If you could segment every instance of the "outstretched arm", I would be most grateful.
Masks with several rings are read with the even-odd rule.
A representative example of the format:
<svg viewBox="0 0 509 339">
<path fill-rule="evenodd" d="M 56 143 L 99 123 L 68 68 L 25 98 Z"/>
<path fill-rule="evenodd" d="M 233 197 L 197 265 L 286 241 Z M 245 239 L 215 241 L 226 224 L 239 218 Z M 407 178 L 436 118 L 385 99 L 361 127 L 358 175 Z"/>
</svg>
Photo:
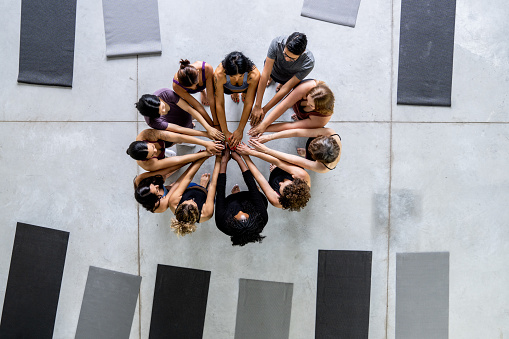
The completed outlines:
<svg viewBox="0 0 509 339">
<path fill-rule="evenodd" d="M 256 138 L 261 143 L 266 143 L 266 142 L 278 139 L 296 137 L 317 137 L 323 135 L 329 136 L 335 133 L 333 129 L 327 128 L 318 128 L 314 129 L 290 129 L 284 130 L 271 134 L 265 134 Z M 267 130 L 267 132 L 271 132 L 269 130 L 273 123 Z"/>
<path fill-rule="evenodd" d="M 274 191 L 266 179 L 261 173 L 251 159 L 248 154 L 244 153 L 243 152 L 242 157 L 257 182 L 267 198 L 272 205 L 278 208 L 281 208 L 281 204 L 279 202 L 279 198 L 278 194 Z M 239 150 L 243 148 L 239 146 Z"/>
<path fill-rule="evenodd" d="M 313 115 L 306 119 L 293 122 L 288 122 L 271 124 L 271 125 L 267 127 L 266 132 L 274 132 L 283 131 L 289 129 L 315 129 L 322 128 L 328 123 L 332 116 L 331 115 L 327 116 L 313 116 Z"/>
<path fill-rule="evenodd" d="M 214 210 L 214 200 L 216 192 L 217 182 L 218 177 L 220 169 L 221 157 L 217 155 L 214 168 L 210 183 L 208 189 L 206 202 L 204 204 L 202 208 L 202 214 L 201 212 L 200 223 L 208 220 L 213 216 Z"/>
<path fill-rule="evenodd" d="M 216 111 L 217 118 L 221 128 L 221 130 L 225 135 L 227 140 L 232 134 L 228 131 L 225 113 L 224 93 L 224 89 L 223 85 L 227 82 L 225 77 L 217 68 L 214 75 L 214 86 L 215 90 L 214 95 L 215 99 Z"/>
<path fill-rule="evenodd" d="M 173 91 L 182 99 L 192 106 L 196 111 L 192 113 L 189 112 L 193 117 L 199 121 L 197 117 L 193 113 L 197 113 L 199 115 L 210 124 L 212 124 L 212 121 L 208 115 L 205 109 L 201 103 L 184 89 L 180 86 L 174 83 L 173 84 Z M 177 80 L 175 75 L 173 80 Z M 177 104 L 179 107 L 184 108 Z"/>
<path fill-rule="evenodd" d="M 267 112 L 273 107 L 282 99 L 296 86 L 297 86 L 300 81 L 296 76 L 294 76 L 284 84 L 276 94 L 263 108 L 264 112 Z"/>
<path fill-rule="evenodd" d="M 203 158 L 194 162 L 179 178 L 174 184 L 173 188 L 174 190 L 169 199 L 169 205 L 173 213 L 174 212 L 184 192 L 189 184 L 192 180 L 194 176 L 207 158 Z"/>
<path fill-rule="evenodd" d="M 210 125 L 214 124 L 207 114 L 205 117 L 201 114 L 194 108 L 185 101 L 181 99 L 176 104 L 181 108 L 187 112 L 201 124 L 205 128 L 207 132 L 206 134 L 210 139 L 223 141 L 225 135 Z"/>
<path fill-rule="evenodd" d="M 268 80 L 269 80 L 275 60 L 268 57 L 266 57 L 264 67 L 261 75 L 260 80 L 256 94 L 256 101 L 254 105 L 253 109 L 251 113 L 251 126 L 254 126 L 260 123 L 263 119 L 265 115 L 266 111 L 262 108 L 262 104 L 264 93 L 266 89 Z"/>
<path fill-rule="evenodd" d="M 175 156 L 158 160 L 159 159 L 151 159 L 147 161 L 138 161 L 138 164 L 144 169 L 148 171 L 155 171 L 176 166 L 183 166 L 186 164 L 205 158 L 209 157 L 211 154 L 207 152 L 197 152 L 199 153 L 190 154 L 179 156 Z"/>
<path fill-rule="evenodd" d="M 268 114 L 265 118 L 259 125 L 252 128 L 248 133 L 252 136 L 256 136 L 260 134 L 264 133 L 268 126 L 278 119 L 283 113 L 294 105 L 298 101 L 303 98 L 308 91 L 317 84 L 313 81 L 306 81 L 295 88 L 291 93 L 275 107 L 273 111 Z"/>
<path fill-rule="evenodd" d="M 166 130 L 167 131 L 193 136 L 208 137 L 208 134 L 204 131 L 200 131 L 190 128 L 183 127 L 172 123 L 168 123 Z"/>
<path fill-rule="evenodd" d="M 148 177 L 156 176 L 157 175 L 161 175 L 163 178 L 165 180 L 182 167 L 186 165 L 187 164 L 179 164 L 167 168 L 155 171 L 149 172 L 145 172 L 138 175 L 134 180 L 134 186 L 137 187 L 142 180 Z"/>
<path fill-rule="evenodd" d="M 221 142 L 217 141 L 216 142 L 210 141 L 205 141 L 201 139 L 195 137 L 182 134 L 175 133 L 167 131 L 155 130 L 145 130 L 139 135 L 143 135 L 150 139 L 140 139 L 145 140 L 153 141 L 162 140 L 171 142 L 182 143 L 182 142 L 195 144 L 205 147 L 208 152 L 214 155 L 222 151 L 224 147 Z"/>
</svg>

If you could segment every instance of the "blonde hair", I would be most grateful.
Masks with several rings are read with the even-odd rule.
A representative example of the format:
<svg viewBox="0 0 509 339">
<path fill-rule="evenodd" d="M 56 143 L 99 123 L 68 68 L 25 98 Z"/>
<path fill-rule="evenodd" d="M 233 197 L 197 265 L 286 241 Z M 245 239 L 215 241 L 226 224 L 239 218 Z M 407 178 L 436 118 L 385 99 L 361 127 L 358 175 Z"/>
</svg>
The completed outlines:
<svg viewBox="0 0 509 339">
<path fill-rule="evenodd" d="M 171 227 L 177 235 L 181 236 L 185 236 L 187 234 L 193 233 L 196 229 L 195 223 L 199 221 L 200 217 L 200 212 L 196 206 L 188 203 L 182 203 L 176 208 L 175 213 L 175 218 L 171 219 Z"/>
<path fill-rule="evenodd" d="M 315 111 L 325 116 L 333 115 L 334 105 L 335 100 L 334 95 L 330 88 L 326 84 L 326 83 L 322 81 L 318 81 L 317 85 L 309 90 L 307 94 L 314 100 L 315 107 Z"/>
</svg>

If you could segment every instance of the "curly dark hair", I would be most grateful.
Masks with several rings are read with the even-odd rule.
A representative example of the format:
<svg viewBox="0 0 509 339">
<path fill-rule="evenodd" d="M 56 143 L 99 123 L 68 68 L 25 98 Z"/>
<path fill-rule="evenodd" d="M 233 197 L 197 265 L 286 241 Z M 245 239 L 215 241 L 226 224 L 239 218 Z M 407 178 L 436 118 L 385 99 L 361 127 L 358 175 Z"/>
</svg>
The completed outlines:
<svg viewBox="0 0 509 339">
<path fill-rule="evenodd" d="M 156 208 L 159 207 L 159 198 L 157 195 L 150 192 L 150 185 L 152 184 L 156 186 L 163 187 L 164 185 L 164 178 L 160 175 L 156 175 L 142 179 L 139 184 L 135 189 L 134 195 L 137 202 L 141 204 L 144 208 L 153 213 Z"/>
<path fill-rule="evenodd" d="M 294 178 L 292 183 L 285 187 L 282 193 L 279 198 L 279 201 L 283 209 L 287 209 L 291 211 L 299 211 L 304 208 L 311 197 L 309 185 L 303 180 L 298 178 Z"/>
<path fill-rule="evenodd" d="M 226 227 L 229 228 L 229 232 L 230 238 L 232 242 L 232 246 L 243 246 L 251 242 L 261 242 L 266 237 L 261 235 L 262 230 L 263 231 L 265 224 L 263 224 L 259 213 L 254 211 L 250 211 L 248 220 L 242 221 L 235 219 L 233 215 L 229 216 L 225 221 Z"/>
</svg>

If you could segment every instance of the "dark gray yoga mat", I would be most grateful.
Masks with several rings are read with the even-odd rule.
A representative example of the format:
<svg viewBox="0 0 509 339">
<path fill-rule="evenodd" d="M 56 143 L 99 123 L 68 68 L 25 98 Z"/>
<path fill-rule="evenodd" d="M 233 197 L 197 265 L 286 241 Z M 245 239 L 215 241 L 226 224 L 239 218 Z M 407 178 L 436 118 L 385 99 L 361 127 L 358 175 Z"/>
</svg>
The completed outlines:
<svg viewBox="0 0 509 339">
<path fill-rule="evenodd" d="M 137 276 L 90 266 L 80 313 L 78 323 L 75 339 L 94 339 L 98 338 L 105 339 L 109 338 L 114 339 L 129 338 L 141 282 L 141 277 Z"/>
<path fill-rule="evenodd" d="M 239 292 L 235 332 L 235 339 L 288 339 L 291 312 L 293 289 L 293 283 L 288 283 L 243 279 L 239 279 Z"/>
<path fill-rule="evenodd" d="M 15 236 L 0 326 L 0 338 L 52 338 L 66 255 L 69 233 L 61 231 L 22 223 L 18 223 Z"/>
<path fill-rule="evenodd" d="M 448 338 L 449 290 L 449 252 L 437 252 L 435 253 L 397 253 L 396 258 L 396 339 L 405 339 L 409 338 L 416 339 L 444 339 Z"/>
<path fill-rule="evenodd" d="M 453 60 L 455 15 L 456 0 L 402 0 L 401 7 L 399 58 L 397 100 L 397 104 L 443 106 L 451 106 L 451 95 Z"/>
<path fill-rule="evenodd" d="M 146 54 L 161 54 L 161 45 L 159 21 L 158 4 L 157 0 L 103 0 L 103 10 L 106 44 L 106 55 L 109 57 L 128 56 Z"/>
<path fill-rule="evenodd" d="M 371 281 L 372 252 L 365 251 L 319 250 L 318 265 L 317 298 L 315 338 L 368 338 L 369 328 L 370 297 Z"/>
<path fill-rule="evenodd" d="M 34 84 L 72 87 L 73 71 L 75 36 L 76 8 L 76 0 L 22 0 L 21 9 L 20 48 L 18 82 Z"/>
<path fill-rule="evenodd" d="M 202 339 L 205 317 L 211 271 L 206 271 L 194 269 L 163 265 L 159 264 L 157 268 L 157 273 L 154 293 L 152 313 L 149 338 L 155 339 L 164 338 L 173 338 Z"/>
<path fill-rule="evenodd" d="M 360 4 L 360 0 L 304 0 L 303 7 L 301 13 L 302 16 L 320 20 L 323 21 L 337 24 L 351 27 L 355 27 L 358 11 Z"/>
</svg>

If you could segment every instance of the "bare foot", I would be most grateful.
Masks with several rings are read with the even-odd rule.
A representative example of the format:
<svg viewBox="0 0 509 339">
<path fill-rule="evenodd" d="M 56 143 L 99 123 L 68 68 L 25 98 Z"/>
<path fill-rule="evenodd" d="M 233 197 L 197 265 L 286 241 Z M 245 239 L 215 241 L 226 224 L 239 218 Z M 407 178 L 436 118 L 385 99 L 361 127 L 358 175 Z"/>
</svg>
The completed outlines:
<svg viewBox="0 0 509 339">
<path fill-rule="evenodd" d="M 275 164 L 270 164 L 269 170 L 270 170 L 271 173 L 277 166 L 273 165 Z"/>
<path fill-rule="evenodd" d="M 272 79 L 270 76 L 267 82 L 267 87 L 271 85 L 272 81 Z"/>
<path fill-rule="evenodd" d="M 241 93 L 241 98 L 243 103 L 245 100 L 246 93 L 245 95 L 245 93 Z"/>
<path fill-rule="evenodd" d="M 297 148 L 297 154 L 302 157 L 305 157 L 306 155 L 306 150 L 303 148 Z"/>
<path fill-rule="evenodd" d="M 233 102 L 238 103 L 239 103 L 239 94 L 237 93 L 233 93 L 235 94 L 231 94 L 231 98 Z"/>
<path fill-rule="evenodd" d="M 293 113 L 295 114 L 292 114 L 291 118 L 294 122 L 299 120 L 298 116 L 296 115 L 298 114 Z"/>
<path fill-rule="evenodd" d="M 231 193 L 233 194 L 238 193 L 240 192 L 240 188 L 238 184 L 235 184 L 232 188 Z"/>
<path fill-rule="evenodd" d="M 205 106 L 210 106 L 210 104 L 207 97 L 206 92 L 206 90 L 204 90 L 200 92 L 201 103 Z"/>
<path fill-rule="evenodd" d="M 207 187 L 208 184 L 210 179 L 210 173 L 205 173 L 201 175 L 200 182 L 200 186 L 205 187 Z"/>
<path fill-rule="evenodd" d="M 278 84 L 278 86 L 276 88 L 276 93 L 280 91 L 279 90 L 282 88 L 282 84 Z"/>
</svg>

